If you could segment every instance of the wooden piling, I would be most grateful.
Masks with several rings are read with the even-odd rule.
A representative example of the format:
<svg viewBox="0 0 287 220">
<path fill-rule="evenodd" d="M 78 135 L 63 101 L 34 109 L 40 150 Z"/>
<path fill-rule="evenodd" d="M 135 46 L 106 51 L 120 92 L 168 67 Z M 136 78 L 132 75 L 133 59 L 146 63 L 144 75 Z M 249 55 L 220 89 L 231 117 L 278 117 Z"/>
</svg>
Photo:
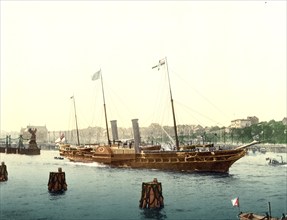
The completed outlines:
<svg viewBox="0 0 287 220">
<path fill-rule="evenodd" d="M 154 208 L 162 208 L 164 207 L 164 203 L 163 201 L 164 199 L 162 195 L 162 187 L 160 181 L 159 183 L 155 177 L 154 180 L 152 182 L 142 183 L 142 190 L 140 202 L 139 207 L 142 208 L 149 208 L 147 209 Z"/>
<path fill-rule="evenodd" d="M 8 176 L 7 167 L 4 162 L 1 162 L 0 171 L 0 182 L 3 181 L 7 181 L 8 180 Z"/>
<path fill-rule="evenodd" d="M 62 168 L 58 168 L 58 172 L 50 172 L 48 186 L 48 190 L 51 192 L 62 192 L 67 190 L 67 185 L 65 177 L 65 172 L 62 172 Z"/>
</svg>

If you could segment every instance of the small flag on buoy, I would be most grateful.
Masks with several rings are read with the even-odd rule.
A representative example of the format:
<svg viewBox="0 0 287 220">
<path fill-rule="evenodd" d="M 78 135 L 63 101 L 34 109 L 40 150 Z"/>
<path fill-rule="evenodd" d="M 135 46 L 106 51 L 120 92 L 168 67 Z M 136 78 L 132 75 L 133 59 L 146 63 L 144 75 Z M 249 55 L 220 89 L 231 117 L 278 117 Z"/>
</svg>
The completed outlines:
<svg viewBox="0 0 287 220">
<path fill-rule="evenodd" d="M 237 198 L 231 199 L 231 201 L 233 206 L 235 207 L 235 206 L 239 207 L 239 197 L 235 197 Z"/>
</svg>

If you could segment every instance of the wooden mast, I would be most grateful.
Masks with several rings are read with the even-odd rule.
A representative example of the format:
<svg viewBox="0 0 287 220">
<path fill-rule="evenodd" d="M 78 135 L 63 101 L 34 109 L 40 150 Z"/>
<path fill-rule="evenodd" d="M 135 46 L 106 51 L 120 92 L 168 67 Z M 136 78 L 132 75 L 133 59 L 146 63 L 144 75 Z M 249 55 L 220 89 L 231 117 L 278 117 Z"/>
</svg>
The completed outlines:
<svg viewBox="0 0 287 220">
<path fill-rule="evenodd" d="M 168 68 L 167 59 L 165 56 L 165 58 L 159 61 L 159 64 L 153 67 L 152 68 L 152 69 L 157 68 L 159 69 L 160 67 L 161 66 L 165 64 L 166 66 L 166 70 L 168 77 L 169 89 L 171 102 L 172 110 L 173 119 L 174 129 L 175 136 L 176 142 L 176 149 L 179 150 L 179 143 L 177 131 L 177 127 L 175 115 L 173 100 L 171 88 L 169 73 Z"/>
<path fill-rule="evenodd" d="M 105 98 L 103 84 L 102 72 L 100 69 L 101 73 L 100 71 L 101 75 L 100 73 L 101 77 L 101 81 L 102 89 L 103 99 L 104 107 L 105 119 L 106 129 L 108 142 L 109 146 L 111 143 L 109 136 L 109 132 L 107 118 L 106 107 Z"/>
<path fill-rule="evenodd" d="M 75 103 L 75 99 L 74 95 L 70 98 L 73 98 L 74 108 L 75 118 L 76 126 L 77 140 L 78 145 L 80 145 L 79 136 L 78 125 L 77 120 L 76 107 Z"/>
<path fill-rule="evenodd" d="M 174 106 L 172 94 L 170 80 L 168 68 L 167 59 L 165 56 L 166 72 L 167 70 L 168 79 L 169 87 L 170 95 L 172 110 L 173 120 L 174 128 L 176 143 L 176 149 L 179 150 L 179 143 L 177 131 L 177 127 L 175 115 Z"/>
</svg>

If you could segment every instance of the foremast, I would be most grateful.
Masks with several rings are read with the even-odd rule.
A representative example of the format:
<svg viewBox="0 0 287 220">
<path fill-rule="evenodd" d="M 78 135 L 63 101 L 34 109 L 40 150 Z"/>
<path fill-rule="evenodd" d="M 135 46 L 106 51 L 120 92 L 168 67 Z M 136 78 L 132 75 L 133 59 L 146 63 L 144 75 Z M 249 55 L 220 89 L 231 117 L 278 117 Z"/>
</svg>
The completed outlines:
<svg viewBox="0 0 287 220">
<path fill-rule="evenodd" d="M 73 99 L 74 108 L 75 118 L 76 127 L 77 141 L 78 146 L 80 146 L 79 133 L 77 120 L 76 107 L 75 103 L 75 99 L 74 94 L 71 98 Z"/>
<path fill-rule="evenodd" d="M 105 96 L 103 84 L 102 70 L 101 69 L 95 73 L 92 77 L 92 80 L 96 80 L 100 78 L 101 78 L 101 84 L 103 99 L 104 110 L 105 118 L 106 131 L 107 135 L 108 142 L 109 146 L 111 143 L 109 135 L 108 123 L 107 118 L 106 105 L 105 100 Z"/>
</svg>

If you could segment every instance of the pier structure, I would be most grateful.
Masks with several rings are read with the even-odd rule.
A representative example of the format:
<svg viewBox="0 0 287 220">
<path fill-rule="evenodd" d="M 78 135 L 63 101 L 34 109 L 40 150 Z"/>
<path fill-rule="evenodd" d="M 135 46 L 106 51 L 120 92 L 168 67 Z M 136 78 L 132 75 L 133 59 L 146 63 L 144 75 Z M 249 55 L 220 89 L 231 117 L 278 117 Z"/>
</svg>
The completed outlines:
<svg viewBox="0 0 287 220">
<path fill-rule="evenodd" d="M 0 140 L 1 144 L 0 145 L 0 153 L 12 154 L 16 154 L 35 155 L 40 155 L 40 149 L 37 145 L 35 132 L 34 134 L 33 132 L 30 139 L 24 139 L 22 134 L 17 138 L 11 138 L 11 135 L 6 135 L 6 137 L 1 139 Z M 24 143 L 25 141 L 29 141 L 28 145 L 25 145 Z"/>
</svg>

